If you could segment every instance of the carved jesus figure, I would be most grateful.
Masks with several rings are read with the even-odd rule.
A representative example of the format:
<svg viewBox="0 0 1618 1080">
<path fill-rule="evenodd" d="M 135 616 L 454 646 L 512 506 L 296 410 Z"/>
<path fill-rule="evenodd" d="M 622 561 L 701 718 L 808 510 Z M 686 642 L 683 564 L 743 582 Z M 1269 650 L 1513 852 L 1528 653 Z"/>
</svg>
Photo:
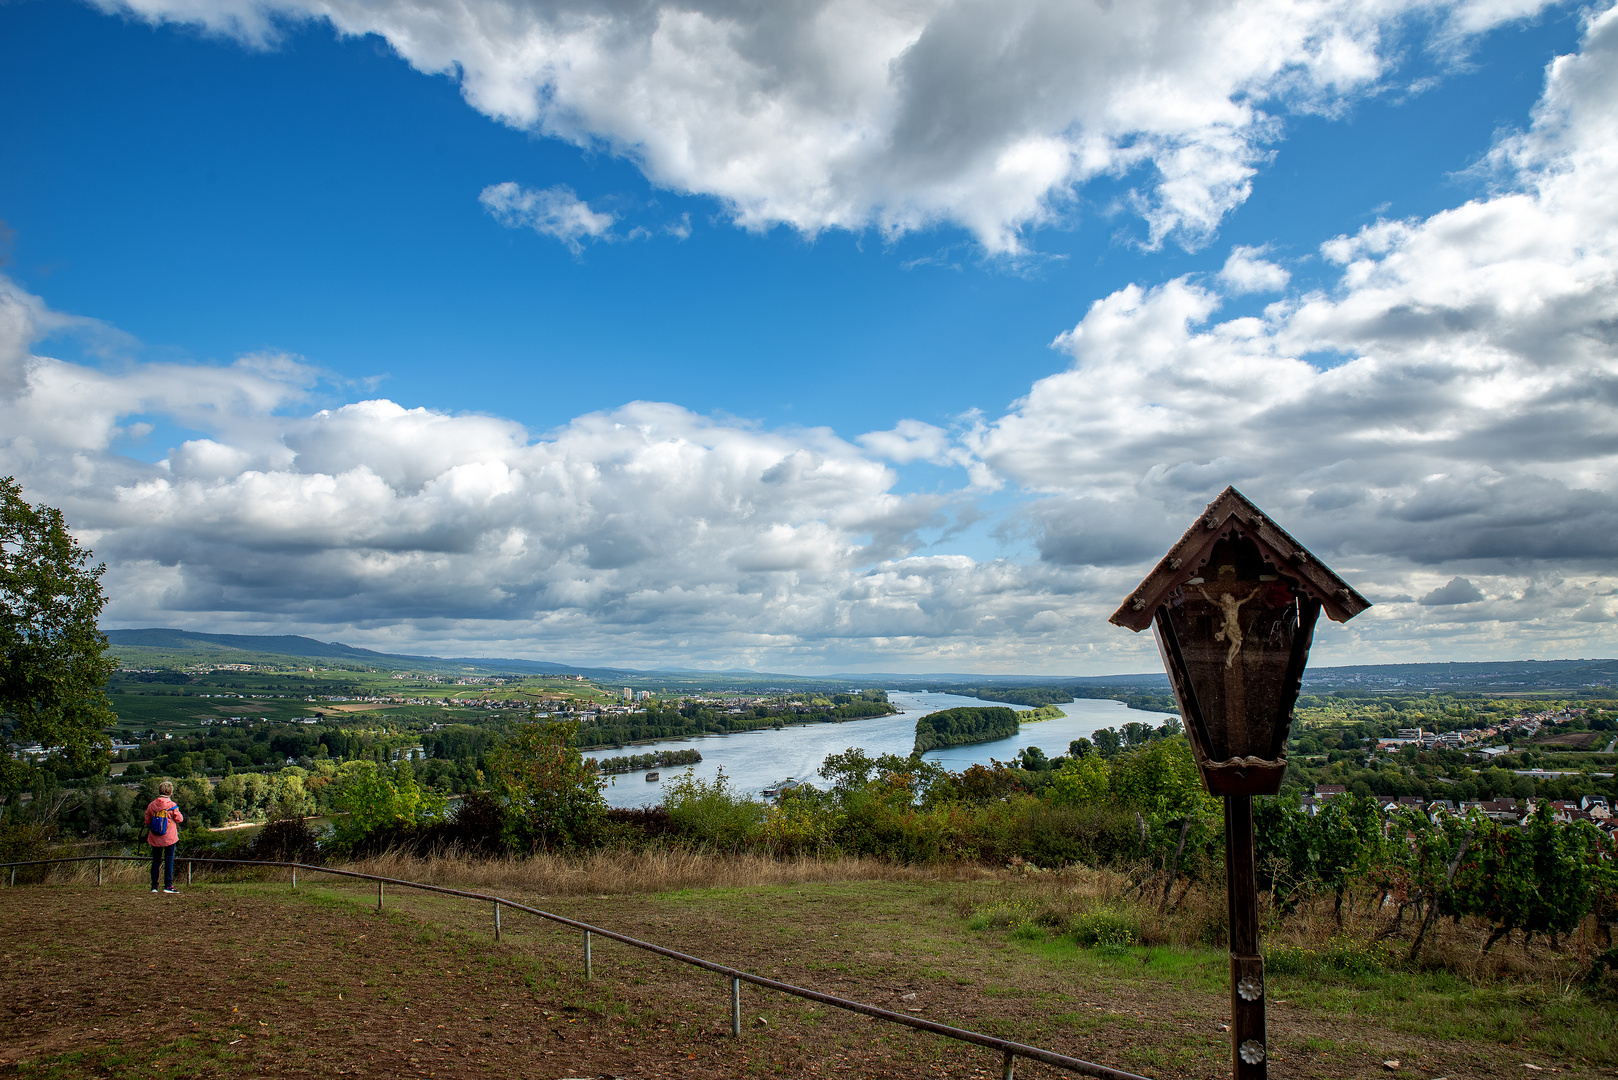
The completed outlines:
<svg viewBox="0 0 1618 1080">
<path fill-rule="evenodd" d="M 1264 589 L 1261 584 L 1241 600 L 1237 600 L 1233 593 L 1225 592 L 1215 597 L 1200 589 L 1198 591 L 1206 600 L 1217 605 L 1221 609 L 1224 619 L 1222 627 L 1213 634 L 1215 642 L 1229 642 L 1225 667 L 1232 666 L 1240 651 L 1243 641 L 1243 634 L 1239 624 L 1238 614 L 1240 607 L 1255 598 Z"/>
</svg>

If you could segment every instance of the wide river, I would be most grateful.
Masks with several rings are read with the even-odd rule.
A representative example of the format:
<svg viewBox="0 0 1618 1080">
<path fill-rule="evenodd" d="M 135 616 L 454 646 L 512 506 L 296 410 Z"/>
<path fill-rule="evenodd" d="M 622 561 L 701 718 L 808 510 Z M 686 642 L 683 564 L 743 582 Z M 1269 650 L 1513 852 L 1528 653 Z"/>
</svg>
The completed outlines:
<svg viewBox="0 0 1618 1080">
<path fill-rule="evenodd" d="M 991 706 L 999 703 L 947 694 L 889 691 L 889 700 L 902 711 L 898 715 L 839 723 L 804 724 L 745 733 L 698 737 L 645 744 L 619 751 L 600 747 L 586 753 L 597 758 L 695 747 L 704 758 L 694 769 L 698 777 L 713 779 L 721 766 L 735 791 L 755 794 L 790 777 L 826 786 L 816 773 L 826 757 L 857 746 L 873 757 L 885 753 L 908 755 L 913 746 L 916 720 L 927 713 L 960 706 Z M 957 772 L 975 763 L 1014 760 L 1020 748 L 1038 745 L 1049 757 L 1065 753 L 1071 740 L 1135 720 L 1159 725 L 1168 715 L 1127 709 L 1120 701 L 1083 699 L 1061 706 L 1065 716 L 1022 725 L 1018 735 L 992 742 L 932 751 L 924 757 Z M 686 771 L 683 767 L 661 769 L 662 782 L 647 783 L 645 771 L 613 775 L 603 794 L 611 807 L 631 807 L 662 802 L 662 784 Z"/>
</svg>

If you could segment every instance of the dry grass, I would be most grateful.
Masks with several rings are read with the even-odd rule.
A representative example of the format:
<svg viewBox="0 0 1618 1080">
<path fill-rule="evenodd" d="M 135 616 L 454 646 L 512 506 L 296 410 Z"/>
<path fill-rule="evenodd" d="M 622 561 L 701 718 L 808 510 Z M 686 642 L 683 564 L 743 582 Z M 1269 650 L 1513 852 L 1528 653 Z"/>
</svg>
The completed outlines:
<svg viewBox="0 0 1618 1080">
<path fill-rule="evenodd" d="M 523 859 L 471 857 L 453 854 L 429 859 L 392 852 L 342 865 L 344 869 L 431 884 L 471 888 L 507 888 L 545 895 L 562 895 L 658 893 L 691 888 L 722 888 L 846 881 L 933 881 L 977 874 L 975 867 L 931 868 L 891 863 L 865 858 L 776 858 L 755 854 L 716 854 L 692 850 L 671 849 L 638 851 L 617 850 L 580 855 L 542 854 Z"/>
</svg>

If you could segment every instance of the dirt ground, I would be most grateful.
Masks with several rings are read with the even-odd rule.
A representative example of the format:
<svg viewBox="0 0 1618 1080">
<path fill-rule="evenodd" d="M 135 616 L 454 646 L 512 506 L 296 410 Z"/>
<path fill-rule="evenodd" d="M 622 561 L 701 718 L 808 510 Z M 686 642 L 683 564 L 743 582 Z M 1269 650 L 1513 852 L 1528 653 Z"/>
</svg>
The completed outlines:
<svg viewBox="0 0 1618 1080">
<path fill-rule="evenodd" d="M 730 1036 L 728 984 L 714 975 L 596 939 L 593 980 L 584 980 L 581 936 L 507 909 L 502 942 L 494 943 L 488 905 L 390 890 L 382 913 L 369 884 L 310 884 L 307 875 L 295 894 L 283 883 L 198 884 L 176 896 L 153 896 L 142 883 L 0 887 L 1 1074 L 37 1077 L 173 1077 L 272 1076 L 601 1078 L 807 1076 L 930 1078 L 999 1076 L 999 1058 L 989 1051 L 744 986 L 743 1037 Z M 1162 1078 L 1228 1076 L 1228 1046 L 1219 994 L 1128 972 L 1107 975 L 993 935 L 968 934 L 935 885 L 865 882 L 742 889 L 702 889 L 652 896 L 518 898 L 540 907 L 794 983 Z M 1386 1030 L 1366 1018 L 1315 1016 L 1278 1001 L 1271 1006 L 1272 1074 L 1278 1077 L 1526 1077 L 1532 1058 L 1498 1045 L 1441 1042 Z M 1574 1076 L 1612 1075 L 1540 1060 L 1543 1072 Z M 1024 1060 L 1017 1077 L 1069 1075 Z"/>
</svg>

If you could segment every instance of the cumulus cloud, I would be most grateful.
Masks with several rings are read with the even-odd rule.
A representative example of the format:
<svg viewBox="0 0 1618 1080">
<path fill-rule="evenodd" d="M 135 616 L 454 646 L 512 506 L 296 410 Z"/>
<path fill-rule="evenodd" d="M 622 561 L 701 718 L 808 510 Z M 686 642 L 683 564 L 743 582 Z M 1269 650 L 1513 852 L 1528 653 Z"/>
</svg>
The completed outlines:
<svg viewBox="0 0 1618 1080">
<path fill-rule="evenodd" d="M 581 240 L 607 238 L 615 219 L 613 215 L 594 211 L 567 186 L 561 185 L 539 190 L 523 188 L 513 181 L 488 186 L 480 193 L 479 201 L 497 221 L 509 228 L 527 227 L 539 234 L 557 239 L 577 255 L 582 249 Z"/>
<path fill-rule="evenodd" d="M 1105 616 L 1213 492 L 1234 482 L 1367 594 L 1390 599 L 1319 642 L 1323 661 L 1587 654 L 1614 644 L 1613 599 L 1618 589 L 1618 210 L 1618 8 L 1590 15 L 1579 53 L 1556 60 L 1530 129 L 1501 139 L 1489 160 L 1491 193 L 1425 219 L 1381 222 L 1321 245 L 1338 279 L 1321 291 L 1285 293 L 1258 316 L 1220 317 L 1240 281 L 1188 277 L 1101 297 L 1054 344 L 1070 366 L 1037 382 L 1006 414 L 948 430 L 913 419 L 850 441 L 827 429 L 759 430 L 658 403 L 635 402 L 537 435 L 502 417 L 452 414 L 373 399 L 320 410 L 308 402 L 317 372 L 297 358 L 268 353 L 221 366 L 135 363 L 104 369 L 40 356 L 33 343 L 67 318 L 0 278 L 0 471 L 21 476 L 31 497 L 62 505 L 109 565 L 115 621 L 310 631 L 380 647 L 623 659 L 671 657 L 797 669 L 895 665 L 1097 671 L 1150 667 L 1149 643 L 1106 627 Z M 927 545 L 962 524 L 952 506 L 1002 483 L 994 532 L 1038 557 L 985 559 Z M 154 465 L 117 454 L 119 426 L 135 415 L 165 416 L 198 433 Z M 972 480 L 960 493 L 901 495 L 900 470 L 919 462 L 965 465 Z"/>
<path fill-rule="evenodd" d="M 1618 10 L 1591 15 L 1581 51 L 1554 62 L 1531 129 L 1501 141 L 1492 157 L 1497 191 L 1423 220 L 1382 222 L 1323 244 L 1322 254 L 1341 268 L 1335 288 L 1282 298 L 1260 317 L 1218 318 L 1222 301 L 1253 279 L 1247 269 L 1219 276 L 1225 292 L 1185 277 L 1151 289 L 1133 285 L 1095 302 L 1082 320 L 1053 344 L 1073 358 L 1072 368 L 1039 381 L 1008 415 L 986 425 L 968 441 L 982 461 L 1008 482 L 1046 495 L 1022 511 L 1045 560 L 1104 568 L 1131 559 L 1130 541 L 1154 521 L 1184 522 L 1223 483 L 1236 483 L 1318 549 L 1388 594 L 1459 596 L 1463 590 L 1418 583 L 1432 568 L 1453 566 L 1500 600 L 1478 617 L 1515 623 L 1522 633 L 1566 624 L 1565 612 L 1585 605 L 1590 587 L 1609 589 L 1618 545 L 1618 335 L 1618 210 L 1609 195 L 1618 178 Z M 1238 251 L 1226 268 L 1254 261 L 1250 251 Z"/>
<path fill-rule="evenodd" d="M 1499 3 L 1444 0 L 1147 0 L 1125 4 L 1068 3 L 1062 0 L 827 0 L 788 4 L 609 2 L 605 0 L 430 0 L 388 5 L 362 0 L 95 0 L 105 10 L 204 27 L 256 47 L 273 47 L 284 23 L 323 19 L 343 34 L 381 36 L 418 70 L 456 77 L 470 106 L 505 123 L 631 158 L 659 186 L 716 197 L 749 229 L 784 223 L 805 232 L 876 225 L 891 235 L 945 221 L 970 229 L 990 252 L 1019 252 L 1024 227 L 1066 214 L 1076 189 L 1100 176 L 1137 178 L 1130 203 L 1145 220 L 1151 245 L 1170 237 L 1200 244 L 1248 193 L 1283 113 L 1332 111 L 1381 86 L 1402 46 L 1401 26 L 1433 26 L 1431 45 L 1455 52 L 1468 36 L 1539 10 L 1540 0 Z"/>
<path fill-rule="evenodd" d="M 870 432 L 860 436 L 857 441 L 868 450 L 882 457 L 899 464 L 922 460 L 938 464 L 946 463 L 956 450 L 953 440 L 945 429 L 916 420 L 901 420 L 892 430 Z"/>
<path fill-rule="evenodd" d="M 1420 598 L 1419 603 L 1424 606 L 1449 606 L 1475 603 L 1485 599 L 1484 594 L 1468 579 L 1461 577 L 1454 577 L 1445 585 L 1435 589 Z"/>
<path fill-rule="evenodd" d="M 32 348 L 44 304 L 8 283 L 0 293 L 0 347 L 24 358 L 22 387 L 0 400 L 0 472 L 21 476 L 29 498 L 61 506 L 109 569 L 112 625 L 185 625 L 215 629 L 300 631 L 388 648 L 577 658 L 827 667 L 948 657 L 950 663 L 994 666 L 1003 639 L 1031 625 L 1028 655 L 1069 651 L 1049 612 L 1066 609 L 1074 574 L 1038 566 L 918 553 L 923 536 L 949 527 L 948 496 L 894 494 L 894 469 L 826 429 L 764 431 L 714 420 L 670 404 L 642 402 L 584 416 L 539 437 L 506 418 L 414 408 L 379 399 L 301 411 L 315 373 L 292 357 L 254 356 L 226 366 L 130 363 L 110 372 L 38 355 Z M 152 464 L 117 453 L 118 418 L 134 413 L 171 416 L 198 432 Z M 945 444 L 920 428 L 905 431 L 938 451 Z"/>
<path fill-rule="evenodd" d="M 1276 292 L 1285 288 L 1290 280 L 1290 273 L 1278 264 L 1264 259 L 1265 249 L 1258 247 L 1236 246 L 1217 276 L 1220 282 L 1231 295 L 1259 292 Z"/>
</svg>

